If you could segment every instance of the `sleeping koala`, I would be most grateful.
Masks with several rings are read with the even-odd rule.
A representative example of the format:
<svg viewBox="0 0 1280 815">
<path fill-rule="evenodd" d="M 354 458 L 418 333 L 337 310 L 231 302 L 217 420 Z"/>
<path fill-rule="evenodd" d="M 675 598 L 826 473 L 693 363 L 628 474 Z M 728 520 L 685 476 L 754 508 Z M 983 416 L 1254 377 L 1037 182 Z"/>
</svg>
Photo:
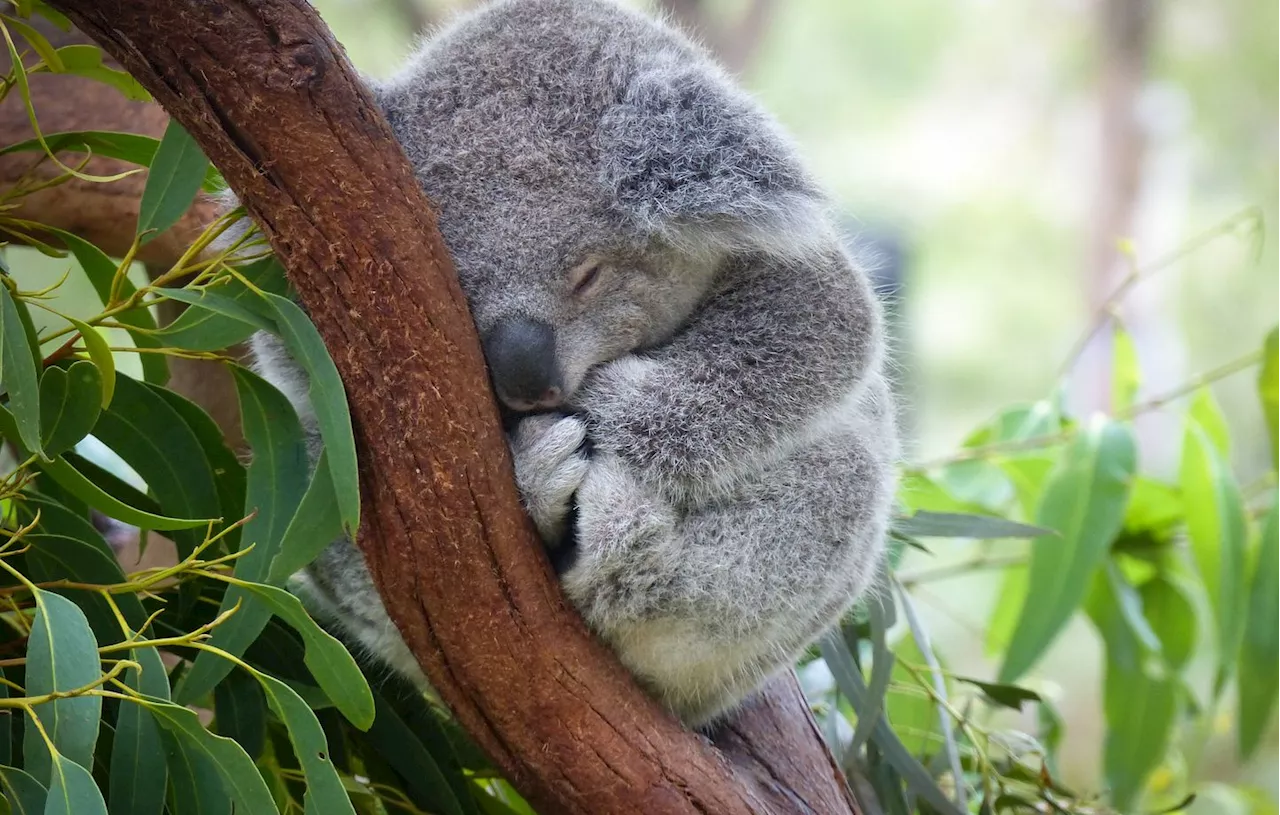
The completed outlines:
<svg viewBox="0 0 1280 815">
<path fill-rule="evenodd" d="M 522 498 L 560 569 L 564 590 L 592 628 L 652 694 L 690 726 L 704 726 L 734 706 L 839 618 L 867 586 L 879 564 L 890 506 L 897 441 L 882 363 L 881 317 L 864 275 L 846 254 L 824 212 L 826 200 L 773 120 L 681 33 L 606 0 L 506 0 L 463 16 L 426 43 L 399 75 L 371 87 L 429 198 L 439 207 L 439 223 L 481 335 L 495 393 L 510 416 L 510 442 Z M 378 598 L 358 550 L 346 539 L 337 541 L 299 578 L 312 609 L 394 670 L 426 683 Z M 314 424 L 301 371 L 268 335 L 254 342 L 258 366 Z"/>
</svg>

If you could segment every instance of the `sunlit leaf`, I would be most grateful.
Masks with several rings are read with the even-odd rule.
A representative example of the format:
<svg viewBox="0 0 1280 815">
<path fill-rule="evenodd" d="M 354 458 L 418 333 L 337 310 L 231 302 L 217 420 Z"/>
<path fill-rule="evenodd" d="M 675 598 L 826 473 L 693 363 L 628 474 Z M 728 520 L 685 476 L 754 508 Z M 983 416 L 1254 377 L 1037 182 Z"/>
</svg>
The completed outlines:
<svg viewBox="0 0 1280 815">
<path fill-rule="evenodd" d="M 1045 537 L 1033 542 L 1028 577 L 1028 594 L 999 674 L 1000 683 L 1013 683 L 1035 664 L 1085 598 L 1091 579 L 1120 530 L 1131 483 L 1136 467 L 1136 451 L 1131 431 L 1126 425 L 1098 416 L 1078 433 L 1046 487 L 1036 525 L 1059 532 L 1060 537 Z"/>
<path fill-rule="evenodd" d="M 142 102 L 151 101 L 151 95 L 128 73 L 103 64 L 103 55 L 101 49 L 94 45 L 76 44 L 58 48 L 57 53 L 62 63 L 64 72 L 94 80 L 115 89 L 127 99 Z"/>
<path fill-rule="evenodd" d="M 1270 434 L 1273 469 L 1277 467 L 1277 462 L 1280 455 L 1280 435 L 1277 425 L 1280 408 L 1280 360 L 1278 360 L 1278 346 L 1280 346 L 1280 329 L 1274 329 L 1267 335 L 1264 345 L 1263 363 L 1259 372 L 1258 387 L 1264 415 Z"/>
<path fill-rule="evenodd" d="M 1114 320 L 1111 391 L 1112 414 L 1121 415 L 1134 404 L 1141 382 L 1141 375 L 1137 352 L 1132 336 L 1125 329 L 1118 320 Z"/>
<path fill-rule="evenodd" d="M 65 71 L 65 67 L 58 52 L 43 34 L 31 25 L 8 15 L 4 15 L 4 24 L 18 32 L 27 42 L 40 58 L 43 63 L 52 71 L 58 73 Z"/>
<path fill-rule="evenodd" d="M 1016 565 L 1003 570 L 999 592 L 986 627 L 984 650 L 988 657 L 995 657 L 1006 652 L 1020 617 L 1020 612 L 1025 604 L 1029 587 L 1029 575 L 1027 566 Z"/>
<path fill-rule="evenodd" d="M 1280 632 L 1277 621 L 1280 616 L 1280 543 L 1278 537 L 1277 503 L 1273 496 L 1272 506 L 1262 525 L 1259 546 L 1248 595 L 1247 620 L 1240 656 L 1238 686 L 1239 722 L 1238 731 L 1240 755 L 1247 760 L 1256 750 L 1262 737 L 1275 720 L 1274 713 L 1280 676 Z"/>
<path fill-rule="evenodd" d="M 1229 461 L 1231 448 L 1230 434 L 1228 423 L 1211 391 L 1208 387 L 1200 387 L 1192 398 L 1188 412 L 1189 419 L 1197 424 L 1205 433 L 1223 459 Z"/>
<path fill-rule="evenodd" d="M 1140 590 L 1141 602 L 1144 614 L 1161 646 L 1161 653 L 1170 669 L 1178 671 L 1184 668 L 1193 656 L 1198 632 L 1198 621 L 1194 603 L 1184 587 L 1171 577 L 1158 576 L 1143 584 Z"/>
<path fill-rule="evenodd" d="M 97 367 L 100 377 L 102 394 L 100 406 L 104 408 L 109 406 L 114 394 L 116 375 L 114 357 L 107 342 L 94 327 L 73 318 L 68 319 L 79 332 L 91 362 Z"/>
<path fill-rule="evenodd" d="M 1243 634 L 1247 601 L 1245 590 L 1246 548 L 1247 544 L 1244 509 L 1237 483 L 1219 448 L 1197 422 L 1189 419 L 1184 436 L 1180 475 L 1189 538 L 1196 565 L 1207 591 L 1215 616 L 1218 653 L 1218 675 L 1215 685 L 1215 695 L 1220 692 L 1234 668 L 1237 650 Z"/>
<path fill-rule="evenodd" d="M 37 590 L 35 596 L 37 607 L 27 652 L 26 689 L 28 697 L 75 690 L 92 684 L 101 674 L 96 640 L 82 611 L 72 602 L 53 593 Z M 86 769 L 92 768 L 101 712 L 101 698 L 92 694 L 57 699 L 37 705 L 33 709 L 59 754 Z M 28 719 L 24 732 L 24 768 L 38 781 L 49 784 L 53 771 L 53 764 L 48 747 L 33 723 Z"/>
<path fill-rule="evenodd" d="M 151 164 L 146 185 L 141 198 L 137 231 L 145 242 L 162 233 L 179 220 L 190 207 L 204 180 L 209 162 L 195 141 L 177 121 L 170 119 Z"/>
<path fill-rule="evenodd" d="M 89 434 L 96 422 L 101 411 L 102 379 L 94 362 L 80 360 L 65 368 L 57 366 L 46 368 L 40 379 L 40 423 L 43 448 L 48 457 L 56 456 L 71 448 Z"/>
</svg>

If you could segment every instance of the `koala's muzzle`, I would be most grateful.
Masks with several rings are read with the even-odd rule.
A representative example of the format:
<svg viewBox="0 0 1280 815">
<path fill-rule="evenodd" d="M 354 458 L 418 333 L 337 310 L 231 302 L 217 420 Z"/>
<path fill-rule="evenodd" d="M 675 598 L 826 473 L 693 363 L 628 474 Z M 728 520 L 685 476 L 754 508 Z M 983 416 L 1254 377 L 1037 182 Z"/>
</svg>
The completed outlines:
<svg viewBox="0 0 1280 815">
<path fill-rule="evenodd" d="M 550 409 L 562 404 L 564 397 L 564 381 L 556 357 L 555 330 L 546 323 L 526 318 L 508 318 L 498 323 L 483 339 L 484 351 L 498 398 L 508 407 L 520 412 Z"/>
</svg>

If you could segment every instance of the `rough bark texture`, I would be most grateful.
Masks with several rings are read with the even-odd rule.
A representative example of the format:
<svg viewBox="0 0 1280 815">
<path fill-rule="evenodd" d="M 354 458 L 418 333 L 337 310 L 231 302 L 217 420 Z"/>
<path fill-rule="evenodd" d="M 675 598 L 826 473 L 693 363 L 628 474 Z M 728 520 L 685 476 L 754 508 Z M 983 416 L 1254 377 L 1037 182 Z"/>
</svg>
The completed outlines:
<svg viewBox="0 0 1280 815">
<path fill-rule="evenodd" d="M 520 505 L 474 328 L 431 211 L 391 133 L 326 28 L 303 0 L 55 0 L 57 6 L 116 57 L 193 134 L 264 229 L 333 356 L 348 390 L 362 462 L 363 523 L 359 540 L 389 611 L 443 700 L 512 781 L 545 813 L 644 813 L 851 812 L 852 801 L 789 676 L 732 729 L 727 754 L 683 729 L 636 688 L 626 673 L 566 605 Z"/>
</svg>

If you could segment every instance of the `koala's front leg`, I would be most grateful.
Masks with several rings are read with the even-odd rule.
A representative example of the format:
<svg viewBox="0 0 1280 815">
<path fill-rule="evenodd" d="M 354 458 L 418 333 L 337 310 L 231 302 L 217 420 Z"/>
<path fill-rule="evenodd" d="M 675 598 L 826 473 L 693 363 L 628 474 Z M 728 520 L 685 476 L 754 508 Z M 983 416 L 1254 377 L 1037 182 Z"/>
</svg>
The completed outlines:
<svg viewBox="0 0 1280 815">
<path fill-rule="evenodd" d="M 880 386 L 855 416 L 839 419 L 805 445 L 739 482 L 733 493 L 702 504 L 674 506 L 616 455 L 597 452 L 578 492 L 577 561 L 562 577 L 564 589 L 591 627 L 614 648 L 625 665 L 662 701 L 689 725 L 703 725 L 733 706 L 828 628 L 868 584 L 879 565 L 893 486 L 894 435 Z"/>
<path fill-rule="evenodd" d="M 526 510 L 533 520 L 541 538 L 553 550 L 565 542 L 574 496 L 587 472 L 589 461 L 584 450 L 586 428 L 582 421 L 574 417 L 555 414 L 542 414 L 521 419 L 509 438 L 517 484 Z"/>
</svg>

